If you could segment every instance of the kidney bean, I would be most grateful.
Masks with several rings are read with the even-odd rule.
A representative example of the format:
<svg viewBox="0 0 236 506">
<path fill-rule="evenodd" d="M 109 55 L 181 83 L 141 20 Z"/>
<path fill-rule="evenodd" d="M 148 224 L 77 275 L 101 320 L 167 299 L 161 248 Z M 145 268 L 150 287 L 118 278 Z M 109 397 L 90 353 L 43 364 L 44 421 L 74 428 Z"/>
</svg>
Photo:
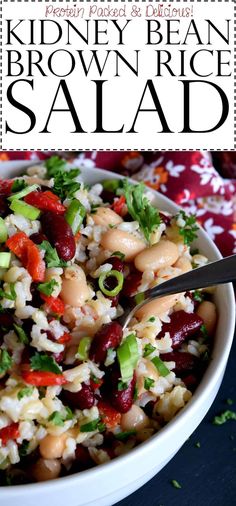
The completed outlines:
<svg viewBox="0 0 236 506">
<path fill-rule="evenodd" d="M 50 212 L 44 212 L 41 218 L 42 227 L 43 231 L 46 235 L 52 245 L 56 248 L 58 255 L 62 260 L 67 261 L 71 260 L 75 254 L 76 245 L 73 233 L 71 228 L 69 224 L 65 220 L 64 216 L 60 215 Z"/>
<path fill-rule="evenodd" d="M 66 390 L 64 390 L 62 395 L 63 399 L 64 400 L 72 407 L 76 409 L 88 409 L 92 408 L 95 402 L 95 398 L 94 393 L 90 385 L 86 385 L 85 383 L 82 383 L 82 387 L 80 391 L 76 392 L 70 392 Z"/>
<path fill-rule="evenodd" d="M 63 351 L 59 353 L 53 353 L 53 356 L 55 360 L 58 364 L 61 364 L 63 362 L 65 353 L 63 349 Z"/>
<path fill-rule="evenodd" d="M 14 322 L 14 319 L 12 314 L 8 312 L 3 312 L 5 313 L 0 313 L 0 327 L 7 328 L 13 327 L 12 326 Z"/>
<path fill-rule="evenodd" d="M 87 447 L 83 447 L 80 443 L 76 448 L 75 453 L 75 460 L 73 463 L 72 468 L 72 472 L 77 472 L 85 470 L 95 466 L 95 464 L 90 456 L 89 452 Z"/>
<path fill-rule="evenodd" d="M 94 337 L 91 345 L 89 354 L 90 360 L 100 363 L 102 363 L 106 360 L 107 352 L 108 348 L 114 348 L 116 349 L 119 345 L 121 341 L 123 332 L 121 326 L 118 322 L 114 321 L 103 325 L 100 330 L 96 333 Z"/>
<path fill-rule="evenodd" d="M 180 311 L 174 312 L 170 317 L 170 323 L 164 323 L 162 327 L 161 333 L 158 337 L 158 339 L 164 337 L 165 332 L 169 332 L 172 340 L 172 348 L 175 349 L 179 347 L 184 341 L 188 339 L 198 331 L 203 323 L 203 319 L 195 313 L 187 313 L 181 309 Z"/>
<path fill-rule="evenodd" d="M 129 297 L 133 296 L 136 293 L 141 282 L 142 277 L 142 273 L 137 271 L 134 271 L 127 276 L 124 281 L 124 285 L 122 291 L 122 295 Z"/>
<path fill-rule="evenodd" d="M 107 190 L 103 189 L 103 191 L 101 193 L 101 197 L 103 201 L 103 202 L 111 204 L 113 203 L 114 199 L 116 196 L 114 192 Z"/>
<path fill-rule="evenodd" d="M 33 233 L 30 237 L 30 239 L 35 243 L 33 244 L 40 245 L 45 239 L 47 242 L 47 237 L 43 234 L 39 232 L 37 233 Z"/>
<path fill-rule="evenodd" d="M 186 387 L 191 391 L 194 391 L 196 387 L 199 382 L 199 381 L 195 375 L 191 374 L 188 375 L 182 378 L 183 382 L 184 382 Z"/>
<path fill-rule="evenodd" d="M 174 372 L 178 375 L 184 372 L 190 371 L 195 369 L 198 365 L 199 359 L 193 355 L 187 352 L 183 352 L 173 351 L 175 352 L 165 353 L 160 355 L 161 360 L 165 361 L 166 362 L 170 361 L 174 361 L 176 365 L 175 366 Z"/>
<path fill-rule="evenodd" d="M 159 215 L 163 223 L 167 226 L 171 225 L 170 224 L 171 218 L 171 216 L 168 216 L 163 213 L 159 212 Z"/>
<path fill-rule="evenodd" d="M 8 215 L 9 211 L 9 207 L 8 202 L 6 196 L 7 195 L 0 194 L 0 217 L 4 218 Z"/>
<path fill-rule="evenodd" d="M 112 270 L 116 270 L 122 273 L 123 273 L 124 269 L 124 262 L 119 257 L 115 256 L 111 256 L 111 257 L 104 262 L 104 263 L 108 263 L 112 265 Z"/>
<path fill-rule="evenodd" d="M 131 407 L 133 403 L 134 392 L 136 381 L 136 377 L 134 373 L 132 380 L 129 383 L 127 388 L 122 390 L 118 390 L 118 384 L 120 380 L 120 372 L 118 367 L 115 367 L 112 372 L 110 379 L 111 380 L 110 401 L 112 405 L 115 409 L 121 413 L 126 413 Z"/>
</svg>

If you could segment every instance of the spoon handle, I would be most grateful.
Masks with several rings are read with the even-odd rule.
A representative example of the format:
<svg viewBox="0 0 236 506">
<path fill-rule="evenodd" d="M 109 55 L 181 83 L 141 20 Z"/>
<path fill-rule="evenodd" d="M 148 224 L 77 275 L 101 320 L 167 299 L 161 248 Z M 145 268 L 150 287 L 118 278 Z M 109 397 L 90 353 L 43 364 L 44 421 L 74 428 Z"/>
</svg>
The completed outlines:
<svg viewBox="0 0 236 506">
<path fill-rule="evenodd" d="M 199 288 L 203 288 L 229 282 L 236 280 L 236 254 L 228 257 L 195 269 L 171 279 L 147 291 L 148 298 L 153 298 L 159 296 L 170 295 L 190 290 L 194 290 Z"/>
</svg>

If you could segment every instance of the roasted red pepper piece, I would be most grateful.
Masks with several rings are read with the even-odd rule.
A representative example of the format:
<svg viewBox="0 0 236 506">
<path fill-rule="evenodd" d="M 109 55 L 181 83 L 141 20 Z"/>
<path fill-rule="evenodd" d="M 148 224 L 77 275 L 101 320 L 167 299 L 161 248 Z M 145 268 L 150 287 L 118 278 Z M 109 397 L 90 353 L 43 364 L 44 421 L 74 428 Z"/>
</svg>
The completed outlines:
<svg viewBox="0 0 236 506">
<path fill-rule="evenodd" d="M 57 214 L 64 214 L 66 209 L 62 204 L 58 196 L 54 194 L 50 191 L 34 191 L 25 196 L 24 201 L 28 204 L 33 206 L 43 211 L 49 211 L 53 212 Z"/>
<path fill-rule="evenodd" d="M 65 305 L 63 301 L 58 297 L 46 296 L 45 294 L 41 293 L 40 294 L 41 298 L 43 299 L 51 312 L 61 316 L 64 314 L 65 309 Z"/>
<path fill-rule="evenodd" d="M 57 338 L 57 342 L 61 344 L 63 344 L 69 342 L 71 339 L 71 335 L 68 333 L 64 333 L 58 340 Z"/>
<path fill-rule="evenodd" d="M 120 422 L 121 418 L 121 413 L 119 412 L 107 403 L 103 401 L 99 401 L 97 406 L 99 410 L 99 412 L 101 416 L 102 422 L 105 423 L 105 424 L 108 429 L 112 429 L 117 426 Z"/>
<path fill-rule="evenodd" d="M 94 379 L 90 379 L 90 385 L 93 391 L 94 390 L 95 390 L 99 388 L 103 385 L 104 381 L 102 378 L 100 379 L 97 378 L 96 381 Z"/>
<path fill-rule="evenodd" d="M 126 203 L 125 195 L 124 197 L 123 195 L 117 200 L 115 200 L 111 207 L 118 215 L 123 216 L 124 214 L 124 207 Z"/>
<path fill-rule="evenodd" d="M 0 430 L 0 438 L 2 442 L 3 445 L 6 445 L 9 440 L 16 439 L 20 436 L 19 429 L 19 424 L 17 423 L 12 423 L 12 424 L 5 427 Z"/>
<path fill-rule="evenodd" d="M 22 377 L 25 382 L 32 385 L 37 386 L 48 386 L 61 385 L 67 383 L 66 379 L 65 378 L 62 374 L 58 374 L 51 372 L 45 371 L 41 371 L 23 370 L 22 373 Z"/>
<path fill-rule="evenodd" d="M 40 251 L 30 238 L 23 232 L 20 232 L 15 234 L 6 241 L 6 245 L 21 261 L 23 265 L 27 270 L 35 282 L 40 282 L 44 281 L 45 275 L 45 263 L 40 255 Z"/>
</svg>

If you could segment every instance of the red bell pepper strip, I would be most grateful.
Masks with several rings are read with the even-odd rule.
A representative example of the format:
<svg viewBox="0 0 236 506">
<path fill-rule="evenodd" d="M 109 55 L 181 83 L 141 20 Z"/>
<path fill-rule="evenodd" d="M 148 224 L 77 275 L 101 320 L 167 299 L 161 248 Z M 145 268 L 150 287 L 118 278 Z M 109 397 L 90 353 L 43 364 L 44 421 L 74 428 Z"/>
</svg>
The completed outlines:
<svg viewBox="0 0 236 506">
<path fill-rule="evenodd" d="M 41 371 L 23 370 L 22 373 L 22 377 L 25 382 L 31 385 L 37 386 L 48 386 L 61 385 L 67 382 L 63 374 L 58 374 L 51 372 L 45 371 Z"/>
<path fill-rule="evenodd" d="M 63 344 L 69 342 L 71 339 L 71 335 L 68 333 L 64 333 L 58 340 L 57 338 L 57 342 L 61 344 Z"/>
<path fill-rule="evenodd" d="M 120 413 L 108 404 L 103 401 L 99 401 L 97 406 L 102 419 L 102 422 L 106 425 L 108 429 L 112 429 L 117 426 L 120 422 L 121 418 L 121 413 Z"/>
<path fill-rule="evenodd" d="M 57 214 L 64 214 L 66 210 L 66 209 L 62 204 L 59 197 L 51 192 L 52 191 L 34 191 L 25 196 L 24 201 L 28 204 L 33 206 L 43 211 L 49 211 L 53 212 Z"/>
<path fill-rule="evenodd" d="M 19 424 L 17 423 L 13 423 L 5 427 L 0 430 L 0 438 L 2 442 L 3 445 L 6 445 L 9 440 L 16 439 L 20 436 L 19 429 Z"/>
<path fill-rule="evenodd" d="M 65 309 L 65 305 L 63 301 L 58 297 L 46 296 L 45 294 L 41 293 L 40 294 L 41 298 L 44 300 L 49 310 L 54 313 L 61 316 L 64 314 Z"/>
<path fill-rule="evenodd" d="M 118 200 L 115 200 L 111 207 L 118 215 L 123 216 L 124 208 L 126 201 L 125 196 L 122 195 Z"/>
<path fill-rule="evenodd" d="M 23 265 L 28 271 L 32 278 L 36 282 L 40 282 L 44 281 L 45 275 L 45 263 L 40 255 L 40 251 L 30 238 L 23 232 L 20 232 L 15 234 L 6 241 L 6 245 L 21 261 Z"/>
</svg>

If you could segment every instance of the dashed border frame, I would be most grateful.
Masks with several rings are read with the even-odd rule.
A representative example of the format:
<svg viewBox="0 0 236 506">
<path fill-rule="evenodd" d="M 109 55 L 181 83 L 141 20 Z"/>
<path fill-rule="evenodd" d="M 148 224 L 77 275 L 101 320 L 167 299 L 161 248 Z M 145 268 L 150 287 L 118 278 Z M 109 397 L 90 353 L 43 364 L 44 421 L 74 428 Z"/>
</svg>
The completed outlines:
<svg viewBox="0 0 236 506">
<path fill-rule="evenodd" d="M 43 151 L 58 152 L 56 151 L 72 152 L 85 151 L 83 152 L 98 151 L 102 152 L 135 151 L 143 152 L 162 151 L 171 151 L 175 152 L 179 151 L 183 152 L 202 151 L 236 151 L 236 0 L 148 0 L 148 3 L 154 3 L 158 2 L 167 3 L 185 2 L 198 3 L 205 2 L 216 3 L 232 3 L 234 6 L 234 30 L 233 41 L 234 61 L 233 65 L 234 81 L 234 103 L 233 107 L 234 111 L 233 113 L 234 129 L 234 145 L 231 149 L 227 148 L 185 148 L 181 149 L 177 148 L 163 148 L 159 147 L 153 148 L 131 148 L 127 149 L 123 148 L 118 148 L 114 149 L 110 148 L 104 149 L 79 147 L 70 149 L 66 148 L 13 148 L 3 149 L 3 128 L 2 105 L 2 82 L 3 80 L 2 73 L 2 7 L 3 3 L 18 3 L 22 2 L 27 3 L 38 3 L 65 2 L 74 4 L 77 3 L 87 3 L 96 2 L 99 0 L 0 0 L 0 150 L 13 152 L 18 151 Z M 124 3 L 126 2 L 145 3 L 147 0 L 100 0 L 98 1 L 110 3 L 114 2 L 115 3 L 119 1 Z"/>
</svg>

